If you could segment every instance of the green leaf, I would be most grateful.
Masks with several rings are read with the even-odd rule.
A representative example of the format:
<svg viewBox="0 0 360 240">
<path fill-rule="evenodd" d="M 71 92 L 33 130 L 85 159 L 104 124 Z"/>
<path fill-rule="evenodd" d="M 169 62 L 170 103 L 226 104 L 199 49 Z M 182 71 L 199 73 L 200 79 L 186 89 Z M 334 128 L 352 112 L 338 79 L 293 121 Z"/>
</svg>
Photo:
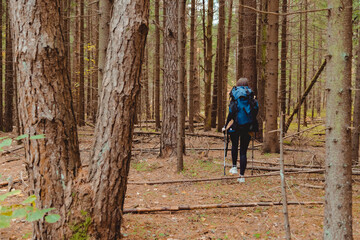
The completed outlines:
<svg viewBox="0 0 360 240">
<path fill-rule="evenodd" d="M 32 203 L 36 200 L 36 196 L 34 195 L 30 195 L 27 199 L 22 202 L 22 204 L 28 204 Z"/>
<path fill-rule="evenodd" d="M 10 146 L 12 142 L 12 139 L 8 138 L 4 140 L 0 143 L 0 149 L 4 148 L 2 147 Z"/>
<path fill-rule="evenodd" d="M 261 237 L 260 233 L 256 233 L 255 235 L 254 233 L 254 237 L 259 238 Z"/>
<path fill-rule="evenodd" d="M 56 208 L 49 208 L 47 209 L 38 209 L 33 212 L 29 213 L 26 219 L 26 220 L 30 222 L 39 220 L 48 212 L 55 209 Z"/>
<path fill-rule="evenodd" d="M 26 208 L 22 208 L 14 210 L 12 216 L 10 217 L 15 218 L 21 218 L 26 217 L 27 213 L 28 212 L 24 209 Z"/>
<path fill-rule="evenodd" d="M 1 140 L 8 138 L 9 137 L 0 137 L 0 141 Z"/>
<path fill-rule="evenodd" d="M 42 139 L 46 138 L 45 137 L 45 135 L 43 134 L 39 135 L 30 136 L 30 138 L 31 140 Z"/>
<path fill-rule="evenodd" d="M 0 201 L 4 201 L 7 197 L 14 195 L 17 195 L 21 193 L 21 192 L 20 190 L 16 190 L 14 191 L 13 191 L 0 195 Z"/>
<path fill-rule="evenodd" d="M 26 134 L 22 135 L 21 135 L 15 138 L 15 140 L 21 140 L 28 137 L 28 135 Z"/>
<path fill-rule="evenodd" d="M 0 229 L 2 228 L 6 228 L 10 226 L 10 218 L 7 216 L 0 215 Z"/>
<path fill-rule="evenodd" d="M 32 235 L 32 233 L 27 233 L 21 238 L 26 239 L 27 239 L 31 237 Z"/>
<path fill-rule="evenodd" d="M 60 215 L 56 214 L 51 214 L 45 217 L 45 221 L 49 223 L 53 223 L 57 222 L 60 218 Z"/>
</svg>

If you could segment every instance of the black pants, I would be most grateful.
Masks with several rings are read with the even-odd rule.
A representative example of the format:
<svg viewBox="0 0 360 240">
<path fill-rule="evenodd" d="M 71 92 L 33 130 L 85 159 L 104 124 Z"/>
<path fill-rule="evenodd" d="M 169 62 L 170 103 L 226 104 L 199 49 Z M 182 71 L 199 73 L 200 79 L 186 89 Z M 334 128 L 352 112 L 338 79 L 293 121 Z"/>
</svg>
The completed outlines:
<svg viewBox="0 0 360 240">
<path fill-rule="evenodd" d="M 230 133 L 231 143 L 232 141 L 232 147 L 231 151 L 232 157 L 233 166 L 237 166 L 238 149 L 239 143 L 239 138 L 240 140 L 240 175 L 244 175 L 247 163 L 247 151 L 251 138 L 251 137 L 248 133 L 248 129 L 243 129 Z"/>
</svg>

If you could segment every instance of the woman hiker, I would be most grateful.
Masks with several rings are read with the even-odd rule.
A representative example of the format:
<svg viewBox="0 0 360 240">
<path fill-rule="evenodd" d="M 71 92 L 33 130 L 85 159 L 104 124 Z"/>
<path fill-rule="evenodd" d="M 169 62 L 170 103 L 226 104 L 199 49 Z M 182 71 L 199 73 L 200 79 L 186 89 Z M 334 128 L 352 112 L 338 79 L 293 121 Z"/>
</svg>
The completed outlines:
<svg viewBox="0 0 360 240">
<path fill-rule="evenodd" d="M 232 145 L 231 153 L 232 159 L 232 167 L 229 171 L 231 175 L 237 174 L 237 162 L 239 141 L 240 139 L 240 176 L 237 181 L 244 184 L 245 180 L 244 176 L 245 172 L 247 163 L 247 151 L 251 137 L 249 132 L 255 132 L 259 130 L 257 124 L 256 117 L 258 110 L 258 104 L 254 96 L 253 92 L 248 86 L 248 78 L 240 78 L 237 82 L 235 88 L 234 86 L 230 93 L 231 100 L 229 106 L 229 112 L 226 123 L 222 130 L 225 132 L 226 130 L 229 132 Z"/>
</svg>

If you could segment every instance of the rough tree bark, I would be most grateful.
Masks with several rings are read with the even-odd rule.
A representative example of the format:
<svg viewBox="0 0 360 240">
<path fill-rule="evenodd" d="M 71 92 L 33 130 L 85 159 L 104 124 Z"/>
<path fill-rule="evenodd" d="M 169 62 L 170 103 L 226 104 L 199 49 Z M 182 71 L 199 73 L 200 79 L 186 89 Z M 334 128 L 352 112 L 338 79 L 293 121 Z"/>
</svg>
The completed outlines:
<svg viewBox="0 0 360 240">
<path fill-rule="evenodd" d="M 77 108 L 78 116 L 78 125 L 80 126 L 84 126 L 85 124 L 85 88 L 84 67 L 84 0 L 80 0 L 79 3 L 79 11 L 80 15 L 78 16 L 79 18 L 79 61 L 79 81 L 78 102 Z"/>
<path fill-rule="evenodd" d="M 112 5 L 114 0 L 100 0 L 99 3 L 99 41 L 98 50 L 99 48 L 98 55 L 98 87 L 99 95 L 101 94 L 100 92 L 102 88 L 103 77 L 105 69 L 105 65 L 106 57 L 107 47 L 109 40 L 109 24 L 111 16 L 111 11 Z"/>
<path fill-rule="evenodd" d="M 353 124 L 354 130 L 352 134 L 352 164 L 356 166 L 359 162 L 359 147 L 360 127 L 360 76 L 360 44 L 358 44 L 356 52 L 356 74 L 355 85 L 355 89 L 357 89 L 355 92 L 354 106 L 353 115 Z"/>
<path fill-rule="evenodd" d="M 265 103 L 266 107 L 265 116 L 265 137 L 263 147 L 263 152 L 279 152 L 279 148 L 278 133 L 274 132 L 270 133 L 270 131 L 277 130 L 278 126 L 277 122 L 278 112 L 278 47 L 278 15 L 269 14 L 268 19 L 268 32 L 267 53 L 267 57 L 266 72 L 267 76 L 265 88 Z M 269 1 L 268 10 L 270 12 L 279 12 L 279 0 L 275 0 L 273 1 Z"/>
<path fill-rule="evenodd" d="M 155 60 L 155 66 L 154 64 L 155 70 L 155 80 L 154 78 L 155 84 L 155 117 L 156 129 L 160 129 L 160 77 L 160 30 L 159 25 L 160 27 L 159 13 L 160 9 L 159 4 L 159 0 L 155 0 L 155 42 L 155 54 L 154 52 Z"/>
<path fill-rule="evenodd" d="M 292 82 L 293 64 L 293 41 L 290 41 L 290 47 L 289 51 L 290 53 L 289 70 L 288 85 L 288 95 L 287 104 L 287 108 L 286 112 L 288 116 L 290 113 L 291 102 L 292 92 Z M 289 27 L 290 29 L 290 26 Z"/>
<path fill-rule="evenodd" d="M 3 64 L 0 64 L 0 131 L 4 130 L 3 129 Z M 2 17 L 0 17 L 0 42 L 2 43 L 3 41 L 3 22 Z M 3 3 L 1 0 L 0 5 L 0 16 L 4 16 L 3 15 Z M 0 54 L 0 63 L 3 63 L 3 54 Z M 3 44 L 1 44 L 0 45 L 0 52 L 2 52 L 3 48 Z"/>
<path fill-rule="evenodd" d="M 87 6 L 86 17 L 86 38 L 84 42 L 84 48 L 86 45 L 86 70 L 85 74 L 87 81 L 86 79 L 87 84 L 86 89 L 85 111 L 86 116 L 86 120 L 90 120 L 89 119 L 91 115 L 91 95 L 92 97 L 91 90 L 91 76 L 92 76 L 90 71 L 91 67 L 91 62 L 90 60 L 92 56 L 91 55 L 91 51 L 89 47 L 91 43 L 91 34 L 92 36 L 91 28 L 92 24 L 91 19 L 91 8 Z"/>
<path fill-rule="evenodd" d="M 222 127 L 224 126 L 225 120 L 223 105 L 223 100 L 225 81 L 225 73 L 224 69 L 225 59 L 225 8 L 225 0 L 219 0 L 219 13 L 218 36 L 218 74 L 217 97 L 217 118 L 218 116 L 217 131 L 221 132 Z"/>
<path fill-rule="evenodd" d="M 237 45 L 237 63 L 236 80 L 240 79 L 243 75 L 243 47 L 244 27 L 244 11 L 242 5 L 244 4 L 244 0 L 239 0 L 238 7 L 238 12 L 237 10 L 238 17 L 237 15 L 238 21 L 238 26 Z"/>
<path fill-rule="evenodd" d="M 259 132 L 256 136 L 258 140 L 263 141 L 263 123 L 265 119 L 265 80 L 266 56 L 267 48 L 266 50 L 267 36 L 267 29 L 266 25 L 267 21 L 267 15 L 261 14 L 259 29 L 259 45 L 258 50 L 259 50 L 258 54 L 259 58 L 259 70 L 258 89 L 258 94 L 257 96 L 259 104 L 259 112 L 258 116 L 259 128 Z M 261 0 L 260 5 L 260 9 L 264 11 L 268 11 L 268 0 Z"/>
<path fill-rule="evenodd" d="M 16 68 L 20 101 L 19 108 L 21 124 L 24 128 L 24 133 L 31 136 L 45 134 L 46 138 L 38 140 L 32 140 L 28 138 L 24 140 L 27 168 L 31 190 L 36 196 L 36 207 L 41 208 L 55 207 L 62 217 L 56 224 L 49 224 L 42 220 L 34 223 L 33 239 L 48 239 L 52 236 L 66 239 L 70 230 L 66 226 L 68 213 L 71 206 L 73 181 L 77 174 L 80 164 L 79 148 L 70 87 L 70 81 L 67 73 L 65 49 L 63 38 L 63 34 L 58 26 L 60 19 L 60 1 L 41 0 L 31 2 L 24 0 L 10 0 L 10 17 L 15 38 L 14 40 Z"/>
<path fill-rule="evenodd" d="M 149 65 L 149 47 L 146 47 L 145 49 L 144 64 L 143 64 L 146 70 L 144 73 L 144 84 L 143 82 L 144 90 L 144 104 L 143 104 L 145 107 L 146 120 L 150 119 L 151 115 L 150 108 L 149 87 L 149 70 L 150 72 Z"/>
<path fill-rule="evenodd" d="M 307 13 L 305 13 L 304 28 L 304 73 L 303 78 L 304 76 L 303 83 L 304 83 L 303 86 L 304 91 L 306 90 L 307 86 L 307 79 L 308 73 L 307 75 L 308 67 L 308 18 Z M 307 124 L 307 118 L 308 102 L 306 98 L 304 102 L 303 115 L 303 124 L 306 128 Z M 308 3 L 307 0 L 304 0 L 304 11 L 307 11 L 308 7 Z"/>
<path fill-rule="evenodd" d="M 226 35 L 225 52 L 224 74 L 224 79 L 223 98 L 223 107 L 222 105 L 223 111 L 223 116 L 226 116 L 226 105 L 228 96 L 227 92 L 228 78 L 229 65 L 230 51 L 231 38 L 232 18 L 233 4 L 233 0 L 230 0 L 228 10 L 228 15 L 229 13 L 228 20 L 227 31 Z"/>
<path fill-rule="evenodd" d="M 103 83 L 103 88 L 101 92 L 99 112 L 95 129 L 95 138 L 94 149 L 91 158 L 91 166 L 89 179 L 92 183 L 93 195 L 93 210 L 92 217 L 95 231 L 94 235 L 96 239 L 121 239 L 120 229 L 122 213 L 125 197 L 127 180 L 130 164 L 132 139 L 136 109 L 136 99 L 140 88 L 139 84 L 146 38 L 148 30 L 149 6 L 149 0 L 115 0 L 113 7 L 114 11 L 110 24 L 110 32 Z"/>
<path fill-rule="evenodd" d="M 325 196 L 324 219 L 324 234 L 323 236 L 325 240 L 336 239 L 352 239 L 352 189 L 351 134 L 350 128 L 351 124 L 351 73 L 352 51 L 352 0 L 328 0 L 328 24 L 327 33 L 328 65 L 326 68 L 326 73 L 327 77 L 326 82 L 327 100 L 326 107 L 326 147 L 325 170 Z"/>
<path fill-rule="evenodd" d="M 13 120 L 14 97 L 14 82 L 13 59 L 13 55 L 11 30 L 9 12 L 9 0 L 8 0 L 6 6 L 6 53 L 5 76 L 5 101 L 4 124 L 4 132 L 10 132 L 13 130 L 14 118 Z"/>
<path fill-rule="evenodd" d="M 249 79 L 249 86 L 254 92 L 257 96 L 257 79 L 256 56 L 256 12 L 247 8 L 244 8 L 244 29 L 243 34 L 244 32 L 243 43 L 243 76 Z M 256 0 L 244 0 L 244 4 L 251 7 L 256 8 Z"/>
<path fill-rule="evenodd" d="M 213 14 L 213 0 L 208 0 L 207 20 L 206 35 L 206 50 L 205 71 L 205 121 L 204 130 L 207 131 L 211 130 L 211 96 L 211 87 L 212 65 L 212 36 Z"/>
<path fill-rule="evenodd" d="M 195 60 L 195 0 L 191 0 L 191 15 L 190 22 L 191 20 L 190 27 L 190 59 L 189 74 L 190 72 L 189 79 L 189 128 L 191 132 L 194 132 L 194 100 L 193 102 L 194 94 L 194 90 L 192 86 L 194 86 L 195 68 L 194 64 Z"/>
<path fill-rule="evenodd" d="M 185 69 L 185 40 L 184 36 L 185 28 L 185 14 L 184 14 L 186 7 L 186 0 L 179 0 L 178 3 L 178 63 L 178 81 L 177 104 L 177 109 L 178 113 L 177 126 L 177 172 L 181 172 L 183 169 L 183 152 L 185 140 L 185 109 L 184 105 L 185 101 L 184 95 Z"/>
<path fill-rule="evenodd" d="M 98 81 L 99 83 L 98 74 L 98 59 L 99 47 L 98 49 L 99 43 L 99 18 L 97 14 L 96 14 L 99 10 L 99 3 L 94 3 L 92 6 L 92 11 L 94 14 L 92 17 L 92 28 L 93 26 L 92 35 L 92 43 L 94 46 L 93 54 L 93 58 L 91 62 L 93 67 L 92 74 L 92 103 L 91 101 L 92 109 L 91 113 L 92 115 L 92 122 L 95 123 L 96 119 L 97 112 L 98 106 Z"/>
<path fill-rule="evenodd" d="M 282 17 L 281 40 L 281 71 L 280 92 L 280 106 L 281 112 L 285 114 L 286 110 L 286 75 L 287 47 L 287 19 L 286 15 L 284 15 Z M 282 5 L 282 14 L 286 14 L 287 10 L 287 0 L 283 0 Z M 284 124 L 285 122 L 286 121 L 281 122 Z"/>
<path fill-rule="evenodd" d="M 300 13 L 299 32 L 298 47 L 299 45 L 298 60 L 298 71 L 297 76 L 298 74 L 297 87 L 297 95 L 298 101 L 299 103 L 301 98 L 302 92 L 302 63 L 303 65 L 302 56 L 302 49 L 303 41 L 302 43 L 303 33 L 303 28 L 302 30 L 303 22 L 303 15 L 304 14 Z M 298 132 L 300 131 L 301 117 L 301 109 L 300 109 L 297 114 L 297 126 L 298 126 L 297 130 Z M 299 9 L 301 12 L 302 8 L 302 3 L 300 3 L 299 5 Z"/>
<path fill-rule="evenodd" d="M 219 52 L 219 42 L 217 39 L 217 44 L 215 57 L 214 76 L 212 94 L 211 116 L 211 127 L 214 128 L 216 127 L 217 117 L 218 119 L 217 113 L 218 103 L 217 98 L 218 100 L 218 83 L 219 73 L 218 69 L 219 63 L 219 56 L 218 58 Z"/>
<path fill-rule="evenodd" d="M 178 15 L 178 1 L 168 0 L 164 0 L 164 6 L 166 13 L 166 18 L 164 32 L 164 68 L 163 99 L 163 109 L 161 135 L 161 147 L 160 156 L 166 157 L 175 154 L 176 156 L 176 145 L 177 121 L 177 87 L 178 56 L 177 37 L 178 31 L 177 27 Z"/>
</svg>

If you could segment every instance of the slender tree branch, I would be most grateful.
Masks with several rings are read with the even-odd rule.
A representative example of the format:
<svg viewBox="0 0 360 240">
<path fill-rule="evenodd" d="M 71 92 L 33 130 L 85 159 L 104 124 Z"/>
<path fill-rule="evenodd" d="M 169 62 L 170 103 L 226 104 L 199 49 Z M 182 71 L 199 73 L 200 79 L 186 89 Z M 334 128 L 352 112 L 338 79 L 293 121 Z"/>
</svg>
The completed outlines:
<svg viewBox="0 0 360 240">
<path fill-rule="evenodd" d="M 315 9 L 304 11 L 298 11 L 294 12 L 282 13 L 272 12 L 259 10 L 255 8 L 245 5 L 239 4 L 243 7 L 259 13 L 265 14 L 269 14 L 281 16 L 285 16 L 297 14 L 307 13 L 316 12 L 325 11 L 329 10 L 328 8 L 324 9 Z"/>
</svg>

